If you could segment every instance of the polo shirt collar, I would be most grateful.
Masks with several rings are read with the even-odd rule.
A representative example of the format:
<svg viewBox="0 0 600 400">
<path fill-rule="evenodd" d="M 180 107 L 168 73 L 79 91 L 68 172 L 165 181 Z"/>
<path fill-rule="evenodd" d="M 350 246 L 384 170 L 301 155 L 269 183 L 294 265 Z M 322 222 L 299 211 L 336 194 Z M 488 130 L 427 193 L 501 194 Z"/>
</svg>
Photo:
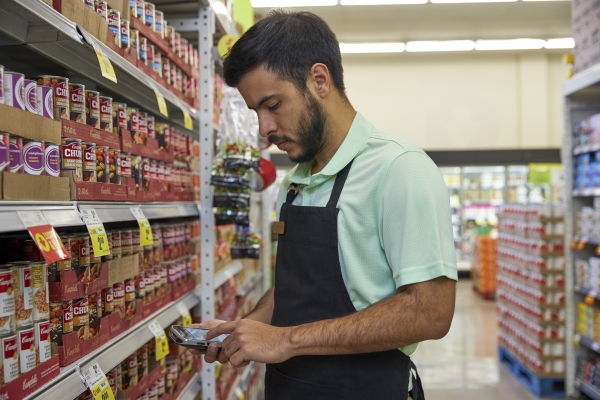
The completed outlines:
<svg viewBox="0 0 600 400">
<path fill-rule="evenodd" d="M 317 174 L 311 176 L 311 171 L 314 161 L 299 164 L 290 179 L 290 183 L 312 186 L 318 185 L 326 181 L 332 176 L 336 175 L 340 171 L 357 156 L 373 130 L 373 125 L 368 121 L 358 112 L 357 112 L 349 131 L 342 144 L 327 165 Z"/>
</svg>

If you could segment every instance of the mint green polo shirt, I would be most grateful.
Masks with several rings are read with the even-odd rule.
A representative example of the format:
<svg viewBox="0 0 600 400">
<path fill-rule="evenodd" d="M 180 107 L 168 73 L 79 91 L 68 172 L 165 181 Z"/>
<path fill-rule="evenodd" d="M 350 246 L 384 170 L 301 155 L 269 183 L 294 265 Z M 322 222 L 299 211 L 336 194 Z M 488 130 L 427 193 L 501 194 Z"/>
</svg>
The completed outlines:
<svg viewBox="0 0 600 400">
<path fill-rule="evenodd" d="M 358 311 L 397 293 L 400 287 L 430 280 L 443 276 L 457 281 L 457 271 L 448 192 L 443 179 L 435 163 L 417 146 L 400 138 L 378 130 L 358 112 L 346 138 L 329 163 L 318 173 L 311 175 L 312 162 L 299 164 L 286 175 L 280 187 L 277 206 L 278 217 L 290 183 L 300 184 L 300 191 L 292 205 L 326 207 L 331 194 L 336 174 L 354 158 L 353 164 L 338 203 L 339 213 L 338 217 L 339 257 L 342 275 L 351 300 Z M 409 356 L 415 351 L 417 343 L 400 349 Z"/>
</svg>

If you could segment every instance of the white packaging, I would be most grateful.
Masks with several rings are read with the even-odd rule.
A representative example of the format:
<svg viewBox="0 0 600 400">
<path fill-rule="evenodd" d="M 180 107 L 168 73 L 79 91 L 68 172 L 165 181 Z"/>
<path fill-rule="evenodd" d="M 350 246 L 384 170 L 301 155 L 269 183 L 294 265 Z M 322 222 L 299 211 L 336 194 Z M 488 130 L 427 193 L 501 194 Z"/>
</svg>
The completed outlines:
<svg viewBox="0 0 600 400">
<path fill-rule="evenodd" d="M 17 340 L 17 336 L 13 334 L 11 335 L 0 338 L 1 349 L 0 360 L 1 365 L 4 372 L 2 376 L 0 376 L 0 383 L 5 384 L 15 380 L 19 375 L 19 362 Z"/>
<path fill-rule="evenodd" d="M 35 323 L 34 327 L 35 331 L 35 344 L 38 354 L 39 364 L 49 360 L 51 358 L 50 325 L 49 321 L 44 321 Z"/>
<path fill-rule="evenodd" d="M 19 348 L 20 372 L 22 374 L 30 371 L 36 367 L 36 352 L 35 341 L 34 328 L 30 327 L 17 331 L 17 341 Z"/>
</svg>

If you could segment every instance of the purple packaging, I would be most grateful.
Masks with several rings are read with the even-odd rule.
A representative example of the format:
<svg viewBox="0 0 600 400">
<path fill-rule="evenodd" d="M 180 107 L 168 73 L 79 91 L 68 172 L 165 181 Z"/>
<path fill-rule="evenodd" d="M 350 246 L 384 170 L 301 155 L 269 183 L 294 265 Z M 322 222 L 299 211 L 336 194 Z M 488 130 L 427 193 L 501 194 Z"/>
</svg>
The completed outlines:
<svg viewBox="0 0 600 400">
<path fill-rule="evenodd" d="M 45 86 L 37 86 L 37 98 L 36 96 L 37 104 L 37 114 L 50 119 L 53 119 L 53 88 Z"/>
<path fill-rule="evenodd" d="M 44 175 L 45 165 L 45 147 L 43 141 L 27 140 L 26 138 L 23 142 L 24 173 L 34 175 Z"/>
<path fill-rule="evenodd" d="M 37 82 L 33 80 L 26 79 L 24 80 L 25 106 L 26 110 L 32 113 L 37 114 Z"/>
<path fill-rule="evenodd" d="M 10 147 L 9 151 L 10 165 L 10 172 L 15 173 L 23 173 L 24 168 L 23 153 L 23 139 L 19 137 L 12 136 L 10 139 Z"/>
<path fill-rule="evenodd" d="M 4 104 L 5 103 L 4 96 L 4 66 L 0 65 L 0 104 Z"/>
<path fill-rule="evenodd" d="M 1 132 L 0 135 L 0 171 L 4 171 L 9 169 L 10 162 L 9 159 L 9 147 L 10 143 L 9 139 L 10 135 L 7 133 Z"/>
<path fill-rule="evenodd" d="M 58 177 L 60 172 L 60 166 L 59 145 L 52 143 L 45 143 L 45 151 L 44 149 L 45 157 L 45 175 L 48 176 Z"/>
<path fill-rule="evenodd" d="M 11 72 L 4 72 L 4 88 L 5 104 L 25 111 L 24 90 L 24 75 L 19 73 Z"/>
</svg>

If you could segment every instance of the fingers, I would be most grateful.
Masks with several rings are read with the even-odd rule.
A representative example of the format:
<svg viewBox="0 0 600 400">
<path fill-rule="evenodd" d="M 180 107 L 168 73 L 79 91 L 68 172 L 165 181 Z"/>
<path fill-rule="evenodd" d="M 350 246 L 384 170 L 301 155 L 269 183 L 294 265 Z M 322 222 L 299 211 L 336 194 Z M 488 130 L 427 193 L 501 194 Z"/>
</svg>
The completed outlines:
<svg viewBox="0 0 600 400">
<path fill-rule="evenodd" d="M 207 329 L 211 329 L 217 326 L 226 322 L 227 321 L 221 320 L 210 320 L 208 321 L 204 321 L 198 324 L 193 324 L 189 325 L 189 327 L 194 328 Z"/>
<path fill-rule="evenodd" d="M 229 360 L 231 364 L 235 367 L 240 368 L 249 364 L 250 360 L 246 360 L 241 351 L 237 351 Z"/>
<path fill-rule="evenodd" d="M 233 322 L 228 322 L 222 323 L 212 328 L 207 332 L 206 337 L 205 339 L 208 340 L 212 339 L 222 334 L 229 334 L 233 332 L 238 322 L 239 321 L 231 321 Z"/>
<path fill-rule="evenodd" d="M 218 360 L 219 352 L 218 345 L 215 343 L 211 343 L 208 347 L 205 354 L 205 362 L 209 363 L 213 363 Z"/>
<path fill-rule="evenodd" d="M 207 352 L 204 350 L 195 349 L 187 348 L 185 352 L 194 356 L 200 356 L 205 354 Z"/>
</svg>

